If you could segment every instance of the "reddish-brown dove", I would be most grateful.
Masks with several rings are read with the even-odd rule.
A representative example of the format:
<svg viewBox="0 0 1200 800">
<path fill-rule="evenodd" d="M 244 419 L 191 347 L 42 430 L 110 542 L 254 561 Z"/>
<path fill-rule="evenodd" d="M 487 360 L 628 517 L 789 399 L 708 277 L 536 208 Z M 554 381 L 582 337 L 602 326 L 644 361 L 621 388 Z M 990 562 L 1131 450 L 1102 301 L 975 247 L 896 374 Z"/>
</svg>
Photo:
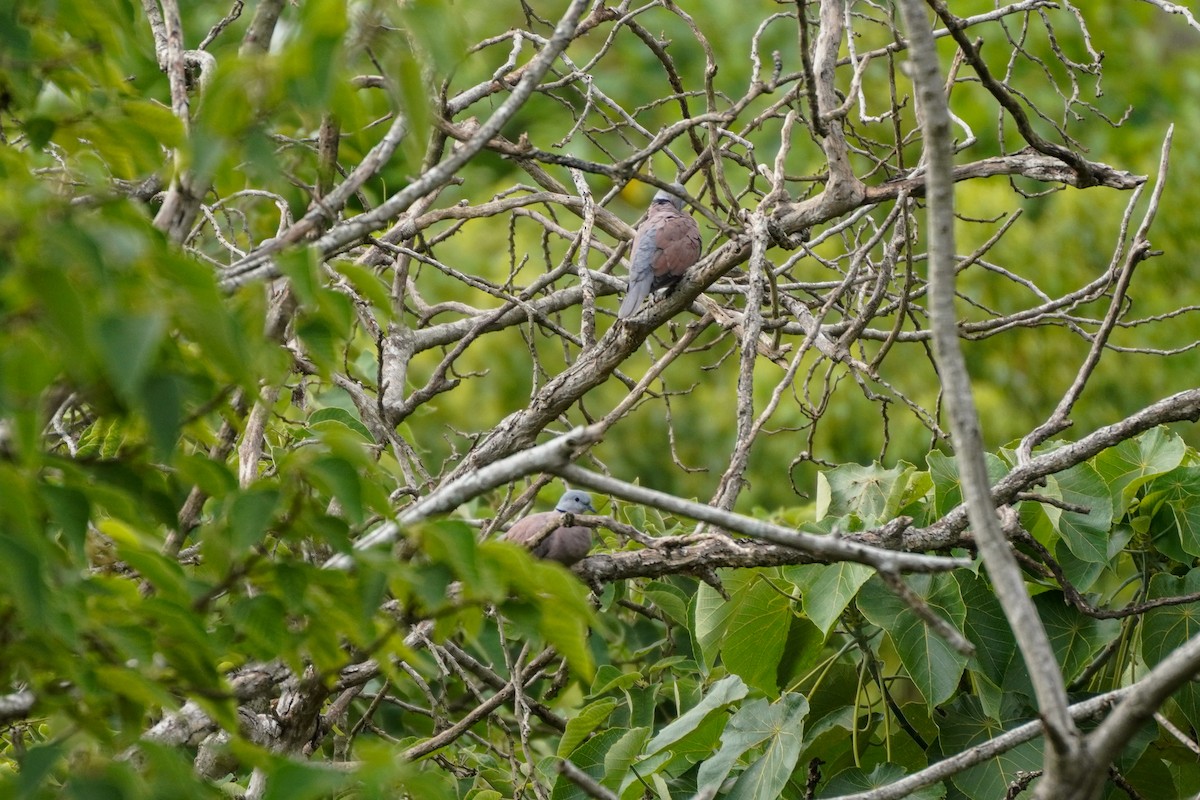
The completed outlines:
<svg viewBox="0 0 1200 800">
<path fill-rule="evenodd" d="M 692 217 L 682 212 L 683 200 L 672 191 L 660 190 L 654 196 L 646 217 L 635 234 L 630 255 L 628 291 L 617 313 L 619 320 L 631 316 L 651 292 L 672 288 L 699 258 L 701 250 L 701 240 L 698 225 Z M 671 187 L 682 195 L 684 187 L 673 183 Z"/>
<path fill-rule="evenodd" d="M 503 536 L 503 540 L 519 544 L 527 548 L 537 557 L 570 566 L 584 558 L 590 550 L 592 543 L 592 530 L 582 526 L 561 526 L 562 514 L 576 514 L 588 511 L 596 513 L 591 498 L 586 492 L 571 489 L 562 495 L 554 511 L 532 514 L 514 523 Z"/>
</svg>

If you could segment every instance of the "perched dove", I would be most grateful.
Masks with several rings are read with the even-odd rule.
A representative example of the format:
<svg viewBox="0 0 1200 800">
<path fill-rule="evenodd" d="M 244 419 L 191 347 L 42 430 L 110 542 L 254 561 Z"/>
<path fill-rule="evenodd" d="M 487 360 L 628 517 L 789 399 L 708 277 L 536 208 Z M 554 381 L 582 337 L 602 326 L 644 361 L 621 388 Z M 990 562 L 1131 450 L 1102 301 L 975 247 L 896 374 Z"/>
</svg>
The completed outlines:
<svg viewBox="0 0 1200 800">
<path fill-rule="evenodd" d="M 672 287 L 698 259 L 701 251 L 701 240 L 698 225 L 692 217 L 682 212 L 683 204 L 681 197 L 684 191 L 681 185 L 672 183 L 672 188 L 681 195 L 661 189 L 655 194 L 645 219 L 635 234 L 629 259 L 629 279 L 628 290 L 616 316 L 621 319 L 631 316 L 651 292 Z"/>
<path fill-rule="evenodd" d="M 554 511 L 532 514 L 514 523 L 503 536 L 503 540 L 516 543 L 526 547 L 537 557 L 558 562 L 566 566 L 572 565 L 586 556 L 592 545 L 592 533 L 589 528 L 581 526 L 562 526 L 561 514 L 576 514 L 588 511 L 596 513 L 591 498 L 585 491 L 571 490 L 562 495 Z"/>
</svg>

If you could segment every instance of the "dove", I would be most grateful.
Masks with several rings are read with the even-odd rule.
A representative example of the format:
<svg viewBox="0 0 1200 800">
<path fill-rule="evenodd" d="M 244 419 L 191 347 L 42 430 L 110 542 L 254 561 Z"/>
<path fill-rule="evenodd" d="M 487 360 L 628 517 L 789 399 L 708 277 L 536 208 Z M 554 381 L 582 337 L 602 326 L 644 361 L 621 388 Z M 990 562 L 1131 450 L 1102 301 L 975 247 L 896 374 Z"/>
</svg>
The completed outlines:
<svg viewBox="0 0 1200 800">
<path fill-rule="evenodd" d="M 586 556 L 592 545 L 592 533 L 589 528 L 581 526 L 562 526 L 563 515 L 581 513 L 586 511 L 595 512 L 590 495 L 580 490 L 570 490 L 563 494 L 553 511 L 537 513 L 525 517 L 513 524 L 501 539 L 525 546 L 537 557 L 570 566 Z"/>
<path fill-rule="evenodd" d="M 629 261 L 629 281 L 627 293 L 616 316 L 622 320 L 632 315 L 651 292 L 673 287 L 699 258 L 701 250 L 701 241 L 698 224 L 692 217 L 682 212 L 683 202 L 681 198 L 684 190 L 680 184 L 671 184 L 673 191 L 659 190 L 654 196 L 645 219 L 638 228 L 633 241 Z"/>
</svg>

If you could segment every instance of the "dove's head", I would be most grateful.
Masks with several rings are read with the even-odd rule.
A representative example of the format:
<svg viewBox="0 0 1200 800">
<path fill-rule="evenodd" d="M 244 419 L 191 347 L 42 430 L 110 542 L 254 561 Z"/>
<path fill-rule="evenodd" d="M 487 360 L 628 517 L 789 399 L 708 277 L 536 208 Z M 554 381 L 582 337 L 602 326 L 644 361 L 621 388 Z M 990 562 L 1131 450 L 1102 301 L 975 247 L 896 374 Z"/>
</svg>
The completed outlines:
<svg viewBox="0 0 1200 800">
<path fill-rule="evenodd" d="M 596 510 L 593 505 L 590 495 L 585 492 L 578 490 L 570 490 L 563 494 L 556 506 L 555 510 L 562 513 L 570 513 L 577 514 L 586 511 L 595 512 Z"/>
</svg>

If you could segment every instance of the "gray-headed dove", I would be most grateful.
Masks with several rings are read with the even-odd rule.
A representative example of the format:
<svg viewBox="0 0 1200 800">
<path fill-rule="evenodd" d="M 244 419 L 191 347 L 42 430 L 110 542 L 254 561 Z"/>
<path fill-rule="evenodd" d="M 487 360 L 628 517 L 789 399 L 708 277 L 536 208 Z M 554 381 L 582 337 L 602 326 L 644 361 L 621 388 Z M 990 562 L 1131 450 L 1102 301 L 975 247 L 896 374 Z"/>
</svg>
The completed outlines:
<svg viewBox="0 0 1200 800">
<path fill-rule="evenodd" d="M 584 491 L 571 490 L 563 494 L 553 512 L 542 512 L 527 516 L 513 524 L 503 536 L 503 540 L 519 544 L 529 549 L 537 557 L 558 562 L 566 566 L 572 565 L 586 556 L 592 545 L 592 530 L 582 526 L 561 526 L 561 514 L 575 514 L 587 511 L 596 512 L 590 496 Z"/>
<path fill-rule="evenodd" d="M 628 290 L 617 315 L 620 320 L 631 316 L 651 292 L 674 286 L 698 259 L 701 251 L 701 240 L 698 225 L 692 217 L 682 212 L 683 202 L 681 198 L 683 187 L 677 183 L 671 185 L 679 194 L 660 189 L 654 196 L 646 217 L 635 234 L 629 258 L 629 279 Z"/>
</svg>

